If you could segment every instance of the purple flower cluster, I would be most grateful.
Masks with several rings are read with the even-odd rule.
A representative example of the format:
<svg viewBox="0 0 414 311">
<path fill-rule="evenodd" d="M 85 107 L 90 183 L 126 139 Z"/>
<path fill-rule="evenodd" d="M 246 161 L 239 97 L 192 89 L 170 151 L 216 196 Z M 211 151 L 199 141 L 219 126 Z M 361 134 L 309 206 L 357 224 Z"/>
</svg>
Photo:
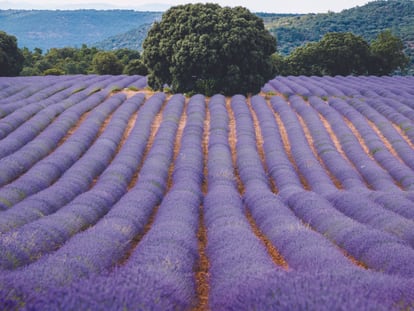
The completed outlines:
<svg viewBox="0 0 414 311">
<path fill-rule="evenodd" d="M 9 183 L 0 189 L 0 200 L 6 203 L 0 205 L 2 209 L 7 209 L 23 199 L 49 186 L 61 176 L 68 168 L 74 164 L 91 145 L 94 141 L 104 121 L 127 97 L 123 94 L 117 94 L 92 110 L 86 119 L 80 126 L 64 143 L 54 150 L 46 149 L 42 149 L 51 153 L 36 163 L 42 153 L 37 151 L 39 146 L 33 146 L 28 151 L 19 153 L 20 159 L 17 155 L 17 162 L 25 167 L 29 168 L 27 172 L 21 175 L 15 180 Z M 6 159 L 4 163 L 9 163 Z"/>
<path fill-rule="evenodd" d="M 54 184 L 39 192 L 28 197 L 2 213 L 2 218 L 0 218 L 0 232 L 4 233 L 10 230 L 37 219 L 43 216 L 49 215 L 68 203 L 77 196 L 88 190 L 93 181 L 107 168 L 115 154 L 126 127 L 133 113 L 143 104 L 144 98 L 143 94 L 139 94 L 125 101 L 114 113 L 108 125 L 105 130 L 79 160 L 74 163 Z M 45 158 L 50 162 L 51 156 Z M 80 128 L 78 134 L 83 132 Z M 59 154 L 58 149 L 55 153 Z M 83 134 L 79 137 L 85 137 Z M 27 175 L 30 175 L 31 170 Z"/>
<path fill-rule="evenodd" d="M 0 240 L 4 251 L 0 256 L 0 265 L 4 268 L 11 269 L 26 264 L 35 260 L 43 254 L 51 251 L 59 246 L 77 232 L 99 220 L 118 199 L 115 189 L 102 189 L 99 183 L 89 191 L 78 196 L 67 205 L 57 211 L 57 212 L 33 222 L 27 224 L 17 229 L 2 235 Z M 163 182 L 165 185 L 165 180 L 153 180 L 150 177 L 148 182 L 150 187 L 154 188 L 154 193 L 162 185 L 155 182 Z M 151 164 L 151 158 L 147 158 L 145 164 L 144 169 Z M 143 171 L 141 171 L 141 181 L 145 175 Z M 161 190 L 157 197 L 162 197 L 163 193 Z M 154 170 L 151 175 L 158 179 L 158 176 L 153 174 Z M 54 228 L 60 228 L 57 232 Z"/>
<path fill-rule="evenodd" d="M 0 310 L 187 310 L 205 307 L 211 310 L 408 310 L 414 306 L 414 167 L 412 128 L 414 121 L 413 77 L 275 77 L 262 88 L 267 94 L 248 97 L 238 95 L 228 98 L 218 94 L 208 99 L 200 94 L 187 99 L 182 95 L 119 92 L 122 88 L 139 89 L 146 86 L 148 78 L 141 76 L 90 76 L 0 78 Z"/>
<path fill-rule="evenodd" d="M 254 135 L 254 126 L 244 98 L 235 97 L 232 102 L 237 126 L 237 166 L 240 172 L 240 176 L 245 188 L 244 200 L 252 215 L 259 227 L 278 249 L 283 256 L 288 262 L 290 267 L 297 270 L 310 272 L 345 269 L 353 266 L 334 245 L 321 235 L 305 226 L 283 202 L 280 197 L 275 195 L 264 181 L 259 180 L 252 175 L 242 174 L 241 162 L 243 151 L 249 152 L 249 157 L 246 161 L 255 165 L 254 170 L 264 174 L 264 170 L 257 151 Z M 269 116 L 268 108 L 262 97 L 257 96 L 252 98 L 252 105 L 258 117 L 265 145 L 271 137 L 266 136 L 264 116 Z M 266 153 L 266 161 L 273 159 L 272 154 Z M 300 191 L 298 186 L 296 191 Z"/>
<path fill-rule="evenodd" d="M 207 254 L 210 263 L 209 276 L 210 296 L 209 305 L 212 310 L 222 310 L 229 309 L 234 302 L 241 287 L 247 284 L 256 284 L 262 280 L 274 277 L 276 272 L 282 269 L 275 266 L 260 241 L 253 233 L 250 225 L 245 216 L 242 198 L 237 190 L 231 153 L 229 145 L 229 117 L 226 110 L 225 99 L 222 95 L 216 95 L 209 101 L 210 121 L 208 152 L 208 191 L 204 199 L 205 221 L 208 239 Z M 258 178 L 262 180 L 263 176 L 259 171 Z M 245 174 L 249 174 L 248 169 Z"/>
<path fill-rule="evenodd" d="M 348 189 L 353 189 L 364 188 L 365 186 L 364 181 L 355 169 L 338 151 L 327 131 L 314 109 L 307 105 L 301 97 L 296 95 L 290 97 L 289 101 L 292 107 L 298 115 L 300 115 L 309 130 L 312 137 L 314 147 L 317 153 L 329 171 L 340 183 L 343 188 Z"/>
<path fill-rule="evenodd" d="M 292 155 L 299 170 L 315 192 L 322 193 L 328 193 L 336 190 L 337 189 L 323 167 L 313 153 L 309 144 L 305 136 L 304 131 L 296 115 L 289 105 L 285 102 L 281 104 L 274 96 L 270 101 L 275 112 L 280 115 L 282 121 L 287 132 L 289 139 Z M 291 99 L 295 100 L 295 96 Z"/>
<path fill-rule="evenodd" d="M 414 171 L 391 154 L 384 143 L 368 123 L 366 119 L 362 116 L 358 110 L 365 111 L 370 109 L 370 107 L 362 101 L 357 99 L 354 99 L 347 102 L 340 100 L 333 100 L 328 103 L 351 122 L 359 132 L 369 149 L 370 155 L 394 178 L 395 182 L 401 185 L 406 190 L 414 189 Z M 405 155 L 409 158 L 409 154 Z"/>
</svg>

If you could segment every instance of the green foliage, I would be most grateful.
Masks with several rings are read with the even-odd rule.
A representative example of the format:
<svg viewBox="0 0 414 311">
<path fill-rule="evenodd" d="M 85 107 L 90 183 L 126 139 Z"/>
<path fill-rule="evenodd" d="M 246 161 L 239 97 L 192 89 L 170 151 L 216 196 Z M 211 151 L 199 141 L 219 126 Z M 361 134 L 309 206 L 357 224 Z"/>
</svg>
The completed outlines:
<svg viewBox="0 0 414 311">
<path fill-rule="evenodd" d="M 65 72 L 58 68 L 52 68 L 45 70 L 43 73 L 43 75 L 64 75 L 65 73 Z"/>
<path fill-rule="evenodd" d="M 167 11 L 160 22 L 155 22 L 143 44 L 144 49 L 143 56 L 144 64 L 149 68 L 149 84 L 152 88 L 161 90 L 166 83 L 176 92 L 187 93 L 191 91 L 203 93 L 207 95 L 218 93 L 228 94 L 258 92 L 260 88 L 272 75 L 272 64 L 270 56 L 276 49 L 276 41 L 264 28 L 263 21 L 243 7 L 231 8 L 227 7 L 223 8 L 216 4 L 189 4 L 173 7 Z"/>
<path fill-rule="evenodd" d="M 128 65 L 131 61 L 140 59 L 140 52 L 136 50 L 126 49 L 127 48 L 123 48 L 121 49 L 113 50 L 112 52 L 114 53 L 117 58 L 122 64 L 124 66 Z"/>
<path fill-rule="evenodd" d="M 124 73 L 132 75 L 134 74 L 147 75 L 147 70 L 140 60 L 140 53 L 135 50 L 121 49 L 110 52 L 101 51 L 94 47 L 89 47 L 84 44 L 81 48 L 74 48 L 70 47 L 60 48 L 53 48 L 49 50 L 43 55 L 41 49 L 36 48 L 33 52 L 26 48 L 21 49 L 25 59 L 22 75 L 39 75 L 43 74 L 47 71 L 56 74 L 87 74 L 91 73 L 100 74 L 118 74 L 122 73 L 122 69 L 125 68 Z"/>
<path fill-rule="evenodd" d="M 390 74 L 396 70 L 403 70 L 407 66 L 409 62 L 409 58 L 404 54 L 403 49 L 403 43 L 401 39 L 393 35 L 389 29 L 385 31 L 381 32 L 375 40 L 371 42 L 371 51 L 373 55 L 373 60 L 371 66 L 371 73 L 378 75 L 386 75 Z"/>
<path fill-rule="evenodd" d="M 294 50 L 285 60 L 285 70 L 282 74 L 289 75 L 316 75 L 320 76 L 325 75 L 361 75 L 370 74 L 374 75 L 383 74 L 389 74 L 398 69 L 402 69 L 407 62 L 407 58 L 403 52 L 403 47 L 401 41 L 389 32 L 385 32 L 380 34 L 376 40 L 370 45 L 360 36 L 357 36 L 351 33 L 328 33 L 318 42 L 314 42 L 308 43 Z"/>
<path fill-rule="evenodd" d="M 140 75 L 145 76 L 148 74 L 148 70 L 147 68 L 142 61 L 143 60 L 137 59 L 133 59 L 125 66 L 124 70 L 124 74 L 131 75 Z"/>
<path fill-rule="evenodd" d="M 412 43 L 414 40 L 414 1 L 410 0 L 377 0 L 375 1 L 370 1 L 365 5 L 356 7 L 336 13 L 331 12 L 327 13 L 313 14 L 299 14 L 287 16 L 281 16 L 278 14 L 267 14 L 264 18 L 266 26 L 273 35 L 277 38 L 278 44 L 278 50 L 281 54 L 286 55 L 290 54 L 296 48 L 303 45 L 308 42 L 318 42 L 326 33 L 335 32 L 350 32 L 363 37 L 367 42 L 371 42 L 382 32 L 389 29 L 392 33 L 400 38 L 404 45 L 404 52 L 411 59 L 410 63 L 411 73 L 414 72 L 414 49 Z"/>
<path fill-rule="evenodd" d="M 17 41 L 16 37 L 10 35 L 0 30 L 0 76 L 18 76 L 23 67 L 24 57 L 22 53 L 17 46 Z"/>
<path fill-rule="evenodd" d="M 94 72 L 98 74 L 106 74 L 117 75 L 121 74 L 123 70 L 123 66 L 116 56 L 113 52 L 106 52 L 103 51 L 96 53 L 92 60 L 92 67 Z"/>
</svg>

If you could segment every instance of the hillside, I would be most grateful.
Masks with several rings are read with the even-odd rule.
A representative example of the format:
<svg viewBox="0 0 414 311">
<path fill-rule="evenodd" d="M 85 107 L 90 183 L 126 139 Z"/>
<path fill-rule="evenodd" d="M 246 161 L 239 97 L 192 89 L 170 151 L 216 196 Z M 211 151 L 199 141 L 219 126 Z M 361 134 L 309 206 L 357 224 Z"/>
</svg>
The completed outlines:
<svg viewBox="0 0 414 311">
<path fill-rule="evenodd" d="M 161 12 L 141 12 L 130 10 L 59 10 L 55 11 L 45 10 L 0 10 L 0 29 L 17 37 L 19 46 L 31 49 L 38 47 L 45 50 L 55 47 L 59 48 L 68 46 L 75 47 L 79 47 L 83 44 L 92 45 L 96 43 L 137 28 L 143 25 L 147 28 L 149 24 L 161 17 Z M 132 40 L 143 40 L 143 37 L 138 30 Z"/>
<path fill-rule="evenodd" d="M 0 10 L 0 29 L 16 36 L 21 47 L 25 46 L 31 49 L 37 47 L 46 50 L 52 47 L 79 46 L 84 43 L 108 50 L 120 47 L 135 49 L 140 49 L 149 26 L 153 21 L 161 18 L 162 12 L 141 12 L 129 10 L 80 10 L 68 11 L 60 10 L 56 11 L 38 10 L 25 11 L 21 10 Z M 266 28 L 278 38 L 278 51 L 287 55 L 292 49 L 309 41 L 318 41 L 326 32 L 345 32 L 349 31 L 362 36 L 369 41 L 375 37 L 382 30 L 389 29 L 402 38 L 407 47 L 412 47 L 414 43 L 414 1 L 408 0 L 380 0 L 371 2 L 366 5 L 342 11 L 338 13 L 314 14 L 288 14 L 256 13 L 264 20 Z M 411 50 L 406 51 L 411 54 Z"/>
<path fill-rule="evenodd" d="M 380 32 L 386 29 L 390 29 L 404 41 L 407 47 L 412 47 L 414 40 L 414 1 L 408 0 L 380 0 L 370 2 L 364 6 L 360 6 L 337 13 L 315 14 L 310 14 L 291 16 L 272 19 L 269 15 L 266 20 L 266 26 L 270 32 L 276 36 L 278 40 L 278 50 L 283 54 L 288 54 L 292 49 L 309 41 L 318 41 L 325 33 L 332 32 L 351 32 L 364 37 L 367 41 L 371 41 Z"/>
<path fill-rule="evenodd" d="M 100 49 L 107 50 L 112 50 L 124 48 L 142 51 L 142 44 L 147 35 L 148 32 L 152 24 L 148 23 L 147 24 L 143 24 L 138 27 L 121 34 L 118 34 L 110 37 L 99 42 L 93 43 L 93 47 L 94 46 Z"/>
</svg>

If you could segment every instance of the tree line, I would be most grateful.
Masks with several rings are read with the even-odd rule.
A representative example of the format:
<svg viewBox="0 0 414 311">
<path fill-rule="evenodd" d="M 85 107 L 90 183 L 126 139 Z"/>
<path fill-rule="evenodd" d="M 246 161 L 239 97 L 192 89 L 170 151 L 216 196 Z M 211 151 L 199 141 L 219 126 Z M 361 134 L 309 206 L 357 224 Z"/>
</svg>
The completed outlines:
<svg viewBox="0 0 414 311">
<path fill-rule="evenodd" d="M 0 31 L 0 76 L 22 76 L 80 74 L 110 74 L 114 75 L 123 74 L 131 75 L 136 74 L 143 75 L 147 75 L 147 69 L 142 61 L 140 52 L 135 50 L 127 49 L 120 49 L 112 51 L 104 51 L 84 44 L 79 48 L 70 47 L 60 48 L 51 48 L 45 54 L 41 49 L 36 48 L 32 51 L 27 48 L 18 49 L 16 37 L 7 34 L 7 33 Z"/>
<path fill-rule="evenodd" d="M 21 49 L 17 48 L 17 38 L 0 31 L 0 76 L 29 75 L 94 74 L 133 74 L 148 75 L 149 85 L 156 90 L 161 90 L 167 86 L 174 92 L 197 92 L 209 95 L 216 93 L 230 94 L 241 93 L 257 93 L 265 82 L 277 75 L 388 75 L 398 72 L 402 73 L 409 62 L 408 57 L 404 54 L 402 41 L 388 30 L 381 33 L 369 43 L 359 36 L 349 32 L 341 33 L 327 33 L 319 42 L 311 42 L 297 48 L 286 57 L 278 53 L 276 38 L 265 29 L 263 20 L 243 7 L 221 7 L 216 4 L 198 4 L 177 5 L 164 13 L 161 21 L 154 23 L 144 42 L 142 56 L 138 51 L 123 49 L 112 51 L 104 51 L 84 45 L 80 48 L 53 48 L 44 53 L 39 49 L 29 50 L 25 48 Z"/>
<path fill-rule="evenodd" d="M 272 55 L 274 71 L 281 75 L 314 75 L 319 76 L 328 75 L 332 76 L 337 75 L 389 75 L 398 72 L 402 74 L 409 63 L 409 59 L 403 50 L 403 43 L 400 38 L 394 36 L 389 29 L 378 34 L 376 38 L 369 43 L 359 36 L 349 32 L 341 33 L 328 33 L 324 35 L 320 41 L 308 43 L 295 49 L 292 53 L 285 57 L 279 54 Z"/>
</svg>

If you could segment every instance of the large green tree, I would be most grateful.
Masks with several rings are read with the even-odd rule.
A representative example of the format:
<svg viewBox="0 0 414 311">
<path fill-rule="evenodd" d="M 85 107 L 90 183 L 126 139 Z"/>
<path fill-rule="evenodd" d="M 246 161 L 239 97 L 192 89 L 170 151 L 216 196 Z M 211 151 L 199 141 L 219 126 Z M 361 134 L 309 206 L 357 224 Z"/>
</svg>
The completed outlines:
<svg viewBox="0 0 414 311">
<path fill-rule="evenodd" d="M 214 93 L 220 93 L 227 94 L 258 92 L 260 88 L 272 75 L 272 63 L 270 57 L 276 50 L 276 40 L 265 28 L 262 20 L 245 8 L 241 7 L 229 8 L 211 4 L 192 4 L 182 5 L 170 8 L 163 16 L 161 21 L 154 24 L 144 42 L 143 60 L 149 71 L 149 85 L 155 89 L 162 89 L 165 84 L 169 85 L 174 92 L 198 92 L 210 95 Z"/>
<path fill-rule="evenodd" d="M 369 44 L 360 36 L 357 36 L 351 33 L 328 33 L 318 42 L 310 43 L 298 48 L 291 53 L 287 59 L 293 74 L 314 75 L 334 75 L 367 74 L 369 70 L 370 57 L 371 57 Z"/>
<path fill-rule="evenodd" d="M 23 67 L 24 58 L 22 53 L 17 45 L 17 41 L 16 37 L 10 35 L 0 30 L 0 76 L 18 76 Z"/>
<path fill-rule="evenodd" d="M 375 40 L 372 41 L 370 46 L 372 54 L 371 73 L 377 75 L 387 75 L 392 73 L 396 70 L 403 70 L 409 63 L 409 59 L 404 53 L 404 47 L 403 43 L 401 39 L 393 35 L 389 29 L 380 33 Z"/>
</svg>

